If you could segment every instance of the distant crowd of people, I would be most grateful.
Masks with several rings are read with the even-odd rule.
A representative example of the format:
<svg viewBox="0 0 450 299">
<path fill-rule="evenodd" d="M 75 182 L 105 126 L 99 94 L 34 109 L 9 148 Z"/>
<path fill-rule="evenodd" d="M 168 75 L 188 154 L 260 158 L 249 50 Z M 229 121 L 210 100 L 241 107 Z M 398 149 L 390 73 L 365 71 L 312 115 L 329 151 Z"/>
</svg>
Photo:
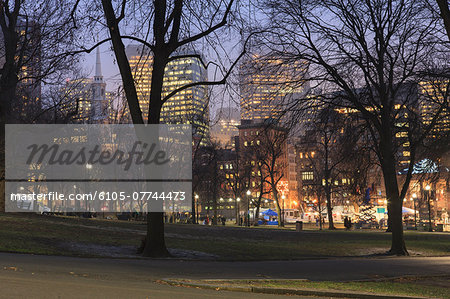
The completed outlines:
<svg viewBox="0 0 450 299">
<path fill-rule="evenodd" d="M 214 221 L 214 217 L 216 216 L 212 216 L 211 219 L 207 214 L 207 216 L 203 218 L 204 219 L 199 222 L 204 225 L 209 225 L 213 223 Z M 224 216 L 219 215 L 217 218 L 217 224 L 220 224 L 225 225 L 226 221 L 226 217 Z"/>
</svg>

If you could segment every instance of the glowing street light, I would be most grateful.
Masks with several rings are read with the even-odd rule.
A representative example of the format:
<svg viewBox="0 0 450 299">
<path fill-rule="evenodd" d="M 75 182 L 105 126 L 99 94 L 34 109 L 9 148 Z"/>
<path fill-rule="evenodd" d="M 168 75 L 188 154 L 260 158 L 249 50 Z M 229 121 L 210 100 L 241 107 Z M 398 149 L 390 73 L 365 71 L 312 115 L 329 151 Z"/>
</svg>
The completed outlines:
<svg viewBox="0 0 450 299">
<path fill-rule="evenodd" d="M 425 188 L 426 192 L 424 192 L 424 195 L 426 199 L 428 207 L 428 214 L 429 226 L 428 231 L 431 232 L 433 231 L 432 225 L 431 214 L 431 209 L 430 196 L 430 192 L 431 186 L 430 185 L 426 185 Z"/>
<path fill-rule="evenodd" d="M 196 216 L 196 219 L 193 220 L 197 220 L 193 222 L 196 222 L 198 225 L 199 217 L 199 195 L 197 194 L 196 193 L 194 197 L 195 199 L 196 214 L 197 215 L 193 215 L 194 218 Z"/>
<path fill-rule="evenodd" d="M 250 227 L 250 201 L 251 191 L 249 190 L 248 189 L 246 193 L 247 195 L 247 217 L 246 222 L 247 220 L 247 226 Z"/>
<path fill-rule="evenodd" d="M 417 195 L 418 194 L 414 193 L 412 195 L 411 201 L 413 201 L 414 214 L 414 218 L 415 230 L 417 230 L 417 219 L 416 202 Z"/>
</svg>

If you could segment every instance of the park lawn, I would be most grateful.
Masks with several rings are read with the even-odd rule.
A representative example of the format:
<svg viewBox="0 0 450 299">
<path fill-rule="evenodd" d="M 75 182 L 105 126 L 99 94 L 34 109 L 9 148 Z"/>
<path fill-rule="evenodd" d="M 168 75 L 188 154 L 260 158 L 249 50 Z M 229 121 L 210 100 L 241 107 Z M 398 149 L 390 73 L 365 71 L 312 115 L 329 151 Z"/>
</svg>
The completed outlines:
<svg viewBox="0 0 450 299">
<path fill-rule="evenodd" d="M 121 231 L 122 224 L 113 225 L 112 221 L 105 221 L 65 217 L 51 217 L 32 214 L 0 214 L 0 251 L 26 253 L 60 255 L 76 255 L 88 256 L 91 255 L 70 250 L 66 245 L 72 242 L 84 244 L 93 244 L 117 246 L 132 244 L 139 245 L 141 237 L 136 234 Z"/>
<path fill-rule="evenodd" d="M 422 278 L 419 277 L 415 278 L 404 278 L 394 279 L 387 281 L 356 281 L 344 282 L 322 281 L 286 280 L 220 280 L 183 280 L 189 283 L 194 283 L 210 285 L 221 287 L 231 286 L 250 287 L 261 287 L 283 289 L 311 289 L 325 291 L 348 291 L 368 293 L 386 295 L 409 296 L 433 298 L 450 298 L 450 281 L 449 277 L 444 277 Z M 440 281 L 440 285 L 435 284 L 436 281 Z"/>
<path fill-rule="evenodd" d="M 390 234 L 378 231 L 310 231 L 297 232 L 289 230 L 232 227 L 177 224 L 166 224 L 166 244 L 170 248 L 199 251 L 215 255 L 221 260 L 266 260 L 356 256 L 368 256 L 385 253 L 390 247 Z M 0 251 L 42 254 L 96 256 L 96 252 L 87 250 L 81 251 L 76 247 L 66 244 L 99 245 L 107 247 L 101 249 L 104 257 L 110 247 L 127 247 L 138 248 L 145 233 L 147 225 L 143 222 L 96 219 L 85 219 L 76 217 L 46 216 L 28 213 L 18 214 L 0 213 Z M 450 255 L 450 234 L 437 233 L 405 232 L 406 243 L 411 254 L 424 256 L 437 255 Z M 132 249 L 131 256 L 136 251 Z"/>
<path fill-rule="evenodd" d="M 207 226 L 204 233 L 187 238 L 188 231 L 182 238 L 168 237 L 166 241 L 169 247 L 182 248 L 215 254 L 226 260 L 269 260 L 332 257 L 369 256 L 383 254 L 389 249 L 391 237 L 389 233 L 374 231 L 311 231 L 298 233 L 291 231 L 285 237 L 276 235 L 281 235 L 281 231 L 270 230 L 270 234 L 266 229 L 255 229 L 259 233 L 244 237 L 239 237 L 239 228 L 230 228 L 218 235 L 208 231 Z M 429 256 L 437 256 L 450 255 L 450 234 L 435 234 L 416 232 L 405 232 L 405 238 L 408 249 L 412 255 Z"/>
</svg>

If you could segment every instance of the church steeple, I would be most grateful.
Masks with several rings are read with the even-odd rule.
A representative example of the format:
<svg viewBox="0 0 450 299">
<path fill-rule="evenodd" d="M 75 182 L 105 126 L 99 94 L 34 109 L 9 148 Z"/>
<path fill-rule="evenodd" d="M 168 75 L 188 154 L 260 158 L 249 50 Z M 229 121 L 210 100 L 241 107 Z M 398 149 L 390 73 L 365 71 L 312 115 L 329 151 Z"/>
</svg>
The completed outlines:
<svg viewBox="0 0 450 299">
<path fill-rule="evenodd" d="M 100 54 L 99 47 L 97 47 L 96 52 L 96 66 L 95 71 L 94 82 L 103 82 L 103 78 L 102 74 L 101 65 Z"/>
</svg>

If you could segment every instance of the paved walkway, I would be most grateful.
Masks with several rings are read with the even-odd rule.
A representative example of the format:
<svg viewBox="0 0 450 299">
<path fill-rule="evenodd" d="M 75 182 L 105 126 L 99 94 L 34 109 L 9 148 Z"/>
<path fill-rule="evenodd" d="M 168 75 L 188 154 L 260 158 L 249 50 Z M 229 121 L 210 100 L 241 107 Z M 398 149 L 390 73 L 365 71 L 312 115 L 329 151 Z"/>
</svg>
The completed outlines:
<svg viewBox="0 0 450 299">
<path fill-rule="evenodd" d="M 313 280 L 348 280 L 407 275 L 450 275 L 450 257 L 440 257 L 414 258 L 404 257 L 328 259 L 316 260 L 240 262 L 162 260 L 99 259 L 0 253 L 0 298 L 28 297 L 35 298 L 47 297 L 54 298 L 59 296 L 63 298 L 78 297 L 87 298 L 91 297 L 128 298 L 166 298 L 170 297 L 191 298 L 198 298 L 200 295 L 205 298 L 238 298 L 241 294 L 220 292 L 172 287 L 154 283 L 157 279 L 166 278 L 290 278 L 296 279 L 303 278 Z M 245 294 L 250 297 L 257 294 Z M 265 298 L 260 293 L 259 298 Z"/>
</svg>

